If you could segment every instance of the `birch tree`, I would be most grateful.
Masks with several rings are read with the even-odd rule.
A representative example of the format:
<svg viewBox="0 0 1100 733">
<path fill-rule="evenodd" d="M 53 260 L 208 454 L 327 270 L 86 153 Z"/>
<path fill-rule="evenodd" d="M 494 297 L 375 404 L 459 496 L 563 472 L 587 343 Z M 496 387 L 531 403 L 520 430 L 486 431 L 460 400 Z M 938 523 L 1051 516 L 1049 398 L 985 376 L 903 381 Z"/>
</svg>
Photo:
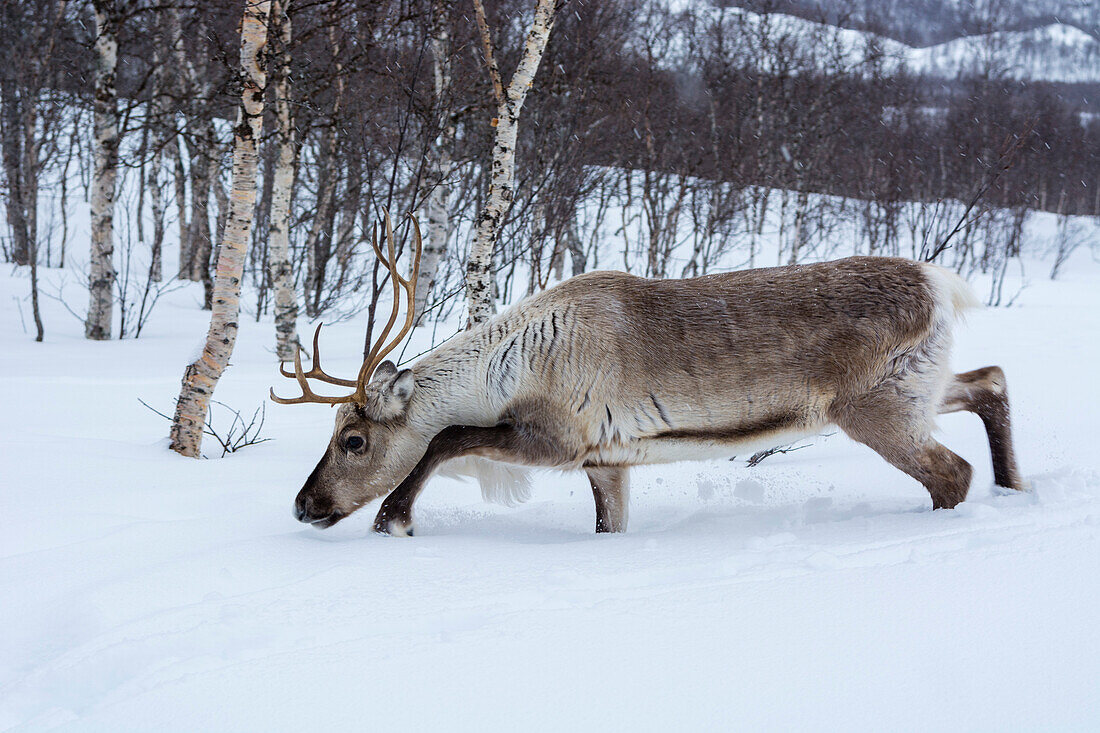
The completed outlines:
<svg viewBox="0 0 1100 733">
<path fill-rule="evenodd" d="M 163 278 L 163 246 L 166 224 L 166 206 L 162 176 L 166 151 L 175 141 L 174 120 L 170 119 L 172 115 L 172 100 L 168 89 L 167 66 L 164 61 L 165 32 L 159 25 L 154 36 L 151 106 L 153 118 L 154 138 L 154 151 L 146 180 L 141 184 L 150 191 L 150 204 L 154 230 L 153 235 L 149 276 L 150 282 L 159 283 Z"/>
<path fill-rule="evenodd" d="M 482 1 L 474 0 L 475 14 L 497 103 L 497 113 L 491 157 L 490 184 L 485 204 L 478 216 L 475 237 L 470 249 L 466 271 L 466 287 L 470 327 L 490 319 L 495 310 L 493 295 L 493 252 L 506 214 L 514 198 L 515 176 L 515 151 L 520 113 L 539 66 L 547 44 L 555 16 L 555 0 L 538 0 L 533 21 L 526 38 L 521 58 L 505 90 L 494 55 L 493 46 Z"/>
<path fill-rule="evenodd" d="M 278 148 L 272 190 L 269 237 L 269 261 L 270 275 L 274 290 L 275 308 L 276 354 L 280 362 L 292 361 L 298 342 L 296 327 L 298 309 L 289 246 L 290 207 L 294 181 L 296 150 L 289 95 L 290 47 L 292 28 L 288 12 L 290 0 L 272 0 L 272 11 L 278 31 L 278 52 L 275 71 L 274 100 L 277 129 L 276 134 Z"/>
<path fill-rule="evenodd" d="M 214 284 L 210 324 L 205 345 L 199 358 L 185 369 L 170 436 L 172 449 L 188 457 L 198 457 L 210 399 L 219 378 L 228 364 L 237 337 L 241 282 L 256 200 L 257 144 L 262 133 L 263 111 L 263 92 L 266 82 L 264 57 L 271 0 L 246 0 L 241 27 L 240 72 L 241 100 L 235 132 L 232 184 L 228 218 L 218 258 Z"/>
<path fill-rule="evenodd" d="M 115 276 L 113 264 L 113 220 L 119 147 L 118 116 L 116 84 L 118 11 L 115 0 L 93 0 L 96 32 L 95 51 L 94 160 L 91 202 L 91 243 L 89 285 L 89 306 L 85 326 L 86 338 L 96 340 L 110 339 Z"/>
<path fill-rule="evenodd" d="M 171 164 L 179 237 L 178 278 L 187 280 L 190 274 L 191 250 L 187 197 L 187 178 L 184 166 L 182 148 L 176 128 L 176 110 L 172 109 L 171 119 L 166 119 L 166 145 L 164 150 Z M 182 27 L 179 9 L 170 7 L 165 10 L 166 16 L 165 22 L 168 39 L 167 49 L 162 50 L 160 56 L 169 55 L 175 65 L 176 73 L 162 80 L 162 86 L 169 96 L 173 95 L 179 100 L 188 98 L 187 90 L 181 78 L 187 57 L 183 47 Z M 165 65 L 163 59 L 154 57 L 154 63 L 158 63 L 161 71 Z"/>
<path fill-rule="evenodd" d="M 5 198 L 7 221 L 11 236 L 13 262 L 18 265 L 27 265 L 30 260 L 29 230 L 27 223 L 27 197 L 24 193 L 25 180 L 23 143 L 25 135 L 22 128 L 24 117 L 23 107 L 24 101 L 17 93 L 17 80 L 14 74 L 6 73 L 0 83 L 0 146 L 2 150 L 6 182 Z"/>
<path fill-rule="evenodd" d="M 433 101 L 437 134 L 428 154 L 428 170 L 424 180 L 427 187 L 426 206 L 428 228 L 413 306 L 416 319 L 420 322 L 435 282 L 440 263 L 445 255 L 450 231 L 449 213 L 447 203 L 450 187 L 448 180 L 452 165 L 452 152 L 456 131 L 452 101 L 452 73 L 450 19 L 455 0 L 433 0 L 430 35 L 433 63 Z"/>
<path fill-rule="evenodd" d="M 333 71 L 334 83 L 333 102 L 327 125 L 324 129 L 319 151 L 317 194 L 314 214 L 304 247 L 309 263 L 308 281 L 306 286 L 305 303 L 307 314 L 311 317 L 317 317 L 323 311 L 326 269 L 332 254 L 332 224 L 335 213 L 335 197 L 340 178 L 340 166 L 337 159 L 338 137 L 346 82 L 342 61 L 342 39 L 337 31 L 335 17 L 330 17 L 328 21 L 328 38 L 334 61 Z M 332 6 L 333 16 L 337 9 Z"/>
</svg>

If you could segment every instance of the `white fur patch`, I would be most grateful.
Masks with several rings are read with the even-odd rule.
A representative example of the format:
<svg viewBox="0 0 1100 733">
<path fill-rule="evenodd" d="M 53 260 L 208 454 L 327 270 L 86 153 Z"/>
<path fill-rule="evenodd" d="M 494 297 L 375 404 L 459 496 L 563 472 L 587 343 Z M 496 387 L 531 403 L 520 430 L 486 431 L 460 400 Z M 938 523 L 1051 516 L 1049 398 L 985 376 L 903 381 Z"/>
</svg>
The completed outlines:
<svg viewBox="0 0 1100 733">
<path fill-rule="evenodd" d="M 503 463 L 479 457 L 467 457 L 448 461 L 441 466 L 438 473 L 451 478 L 467 477 L 475 478 L 480 484 L 482 495 L 485 501 L 511 507 L 527 501 L 531 494 L 531 486 L 530 469 L 518 465 Z"/>
<path fill-rule="evenodd" d="M 397 537 L 407 537 L 412 536 L 411 528 L 392 519 L 387 526 L 387 532 L 390 536 Z"/>
<path fill-rule="evenodd" d="M 946 306 L 950 306 L 952 316 L 961 317 L 966 310 L 981 307 L 980 302 L 966 281 L 956 273 L 943 267 L 929 263 L 921 263 L 936 293 L 937 307 L 946 311 Z"/>
</svg>

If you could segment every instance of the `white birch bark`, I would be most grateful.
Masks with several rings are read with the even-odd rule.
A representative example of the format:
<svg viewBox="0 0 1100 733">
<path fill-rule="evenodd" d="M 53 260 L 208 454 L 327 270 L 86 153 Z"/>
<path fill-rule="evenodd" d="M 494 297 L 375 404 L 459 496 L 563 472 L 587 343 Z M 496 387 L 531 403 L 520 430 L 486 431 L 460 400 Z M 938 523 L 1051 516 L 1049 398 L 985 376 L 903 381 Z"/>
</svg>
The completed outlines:
<svg viewBox="0 0 1100 733">
<path fill-rule="evenodd" d="M 27 174 L 25 191 L 27 206 L 26 214 L 31 282 L 32 310 L 36 328 L 36 342 L 42 342 L 44 338 L 44 329 L 39 306 L 38 289 L 38 264 L 37 205 L 39 156 L 37 134 L 37 97 L 27 103 L 24 113 L 25 120 L 23 128 L 26 137 L 24 148 L 26 159 L 24 170 Z"/>
<path fill-rule="evenodd" d="M 186 279 L 186 275 L 190 272 L 189 268 L 190 248 L 189 240 L 190 224 L 188 219 L 187 186 L 187 179 L 182 156 L 182 151 L 177 131 L 172 128 L 168 143 L 165 150 L 170 162 L 177 213 L 177 223 L 179 231 L 179 259 L 177 276 L 181 279 Z"/>
<path fill-rule="evenodd" d="M 219 166 L 217 160 L 219 156 L 216 131 L 212 117 L 207 117 L 200 122 L 195 122 L 193 117 L 188 122 L 189 137 L 192 142 L 189 146 L 191 166 L 191 206 L 189 239 L 191 260 L 188 279 L 204 284 L 204 308 L 208 308 L 212 290 L 211 276 L 213 244 L 217 234 L 211 232 L 210 219 L 210 200 Z M 203 85 L 201 94 L 206 95 L 209 86 Z M 204 115 L 210 114 L 209 110 L 203 110 Z"/>
<path fill-rule="evenodd" d="M 336 32 L 335 25 L 329 25 L 329 42 L 335 57 L 335 89 L 333 105 L 328 125 L 323 134 L 320 148 L 320 177 L 314 215 L 307 237 L 305 248 L 311 257 L 306 295 L 306 309 L 309 317 L 319 316 L 324 301 L 325 279 L 328 262 L 331 258 L 331 223 L 333 219 L 336 191 L 340 176 L 337 161 L 337 132 L 345 87 L 345 79 L 342 72 L 340 37 Z"/>
<path fill-rule="evenodd" d="M 175 114 L 171 120 L 165 120 L 167 141 L 165 151 L 171 163 L 179 233 L 179 252 L 177 276 L 181 279 L 188 279 L 190 274 L 191 252 L 189 210 L 187 199 L 187 177 L 183 162 L 183 154 L 176 128 Z M 167 76 L 176 80 L 171 90 L 166 89 L 169 95 L 174 94 L 180 99 L 188 96 L 185 84 L 180 82 L 180 77 L 186 77 L 190 67 L 183 47 L 182 32 L 178 9 L 169 7 L 166 11 L 166 26 L 169 37 L 175 73 Z"/>
<path fill-rule="evenodd" d="M 473 326 L 489 319 L 495 311 L 493 296 L 493 253 L 503 220 L 514 199 L 515 171 L 515 154 L 519 117 L 528 91 L 533 81 L 547 44 L 554 19 L 555 0 L 538 0 L 534 19 L 526 39 L 522 56 L 499 105 L 491 159 L 490 184 L 486 202 L 478 217 L 475 238 L 471 246 L 467 262 L 466 279 L 469 325 Z"/>
<path fill-rule="evenodd" d="M 11 232 L 13 261 L 17 265 L 29 264 L 30 250 L 28 239 L 28 229 L 25 217 L 27 209 L 23 193 L 24 172 L 23 135 L 24 118 L 23 107 L 26 103 L 17 92 L 15 80 L 5 79 L 0 84 L 0 143 L 5 171 L 6 187 L 5 201 L 8 226 Z"/>
<path fill-rule="evenodd" d="M 274 290 L 275 308 L 276 355 L 280 361 L 292 361 L 298 342 L 296 327 L 298 305 L 290 259 L 289 238 L 290 207 L 294 180 L 296 151 L 289 93 L 290 42 L 292 29 L 290 17 L 287 13 L 290 0 L 272 0 L 272 13 L 278 28 L 280 45 L 274 90 L 278 148 L 273 180 L 269 236 L 269 269 Z"/>
<path fill-rule="evenodd" d="M 94 169 L 91 200 L 91 242 L 89 284 L 89 306 L 85 324 L 85 334 L 87 339 L 102 340 L 110 339 L 113 306 L 115 274 L 113 267 L 113 219 L 119 146 L 117 97 L 115 84 L 117 61 L 117 11 L 114 0 L 93 0 L 96 31 L 95 54 L 94 150 Z"/>
<path fill-rule="evenodd" d="M 151 258 L 149 276 L 150 281 L 158 283 L 163 280 L 163 269 L 162 252 L 165 229 L 165 216 L 166 206 L 162 184 L 162 172 L 164 165 L 165 150 L 174 134 L 173 126 L 168 119 L 170 104 L 170 95 L 166 92 L 165 65 L 161 49 L 164 41 L 164 34 L 158 31 L 154 40 L 152 109 L 154 118 L 154 152 L 147 177 L 143 184 L 150 190 L 151 211 L 154 229 L 151 247 Z"/>
<path fill-rule="evenodd" d="M 212 191 L 216 204 L 215 234 L 213 240 L 219 244 L 212 248 L 211 261 L 211 266 L 216 268 L 217 261 L 224 238 L 229 212 L 229 200 L 220 171 L 216 170 L 212 178 Z"/>
<path fill-rule="evenodd" d="M 154 230 L 151 246 L 151 257 L 149 275 L 150 282 L 159 283 L 163 278 L 163 263 L 162 258 L 163 242 L 165 231 L 165 207 L 160 173 L 163 163 L 163 150 L 158 150 L 154 155 L 147 178 L 146 183 L 150 190 L 151 212 Z"/>
<path fill-rule="evenodd" d="M 189 54 L 183 39 L 183 31 L 179 8 L 166 9 L 169 34 L 172 39 L 171 50 L 177 87 L 175 91 L 177 98 L 184 100 L 187 151 L 189 164 L 186 176 L 190 181 L 191 197 L 189 211 L 184 209 L 181 182 L 183 176 L 182 151 L 178 154 L 177 177 L 177 198 L 180 203 L 181 238 L 180 243 L 179 278 L 204 283 L 204 308 L 208 307 L 212 292 L 211 271 L 212 236 L 209 222 L 211 186 L 217 168 L 218 142 L 213 116 L 213 85 L 206 61 Z M 200 12 L 196 17 L 197 23 L 191 32 L 202 35 L 207 33 L 208 17 Z"/>
<path fill-rule="evenodd" d="M 434 287 L 440 263 L 445 256 L 450 232 L 449 213 L 447 203 L 450 187 L 448 180 L 452 165 L 452 152 L 456 131 L 450 104 L 452 80 L 451 47 L 449 24 L 453 0 L 433 0 L 432 11 L 431 45 L 433 56 L 433 93 L 437 116 L 438 133 L 429 155 L 428 172 L 424 179 L 427 186 L 426 209 L 428 224 L 413 305 L 416 323 L 420 323 Z"/>
<path fill-rule="evenodd" d="M 218 380 L 228 364 L 237 337 L 241 281 L 254 213 L 258 159 L 257 144 L 262 133 L 263 111 L 263 92 L 266 82 L 264 60 L 270 0 L 247 0 L 241 26 L 241 42 L 240 67 L 242 96 L 235 133 L 232 185 L 229 213 L 216 270 L 210 325 L 203 352 L 185 371 L 170 436 L 172 449 L 186 456 L 198 457 L 210 398 Z"/>
</svg>

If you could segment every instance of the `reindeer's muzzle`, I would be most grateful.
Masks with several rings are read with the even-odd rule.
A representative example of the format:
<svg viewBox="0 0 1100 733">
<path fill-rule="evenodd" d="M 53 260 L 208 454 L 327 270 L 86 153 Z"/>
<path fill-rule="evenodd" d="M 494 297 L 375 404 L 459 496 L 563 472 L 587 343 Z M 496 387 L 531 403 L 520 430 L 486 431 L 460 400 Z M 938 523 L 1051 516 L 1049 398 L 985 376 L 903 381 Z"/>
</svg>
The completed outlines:
<svg viewBox="0 0 1100 733">
<path fill-rule="evenodd" d="M 298 521 L 310 524 L 319 529 L 324 529 L 330 527 L 345 517 L 346 515 L 329 507 L 321 506 L 303 489 L 296 498 L 294 508 L 294 514 Z"/>
<path fill-rule="evenodd" d="M 324 529 L 330 527 L 348 515 L 337 510 L 330 499 L 319 495 L 317 487 L 328 461 L 327 452 L 321 459 L 297 495 L 294 506 L 294 516 L 298 521 L 310 524 L 319 529 Z"/>
</svg>

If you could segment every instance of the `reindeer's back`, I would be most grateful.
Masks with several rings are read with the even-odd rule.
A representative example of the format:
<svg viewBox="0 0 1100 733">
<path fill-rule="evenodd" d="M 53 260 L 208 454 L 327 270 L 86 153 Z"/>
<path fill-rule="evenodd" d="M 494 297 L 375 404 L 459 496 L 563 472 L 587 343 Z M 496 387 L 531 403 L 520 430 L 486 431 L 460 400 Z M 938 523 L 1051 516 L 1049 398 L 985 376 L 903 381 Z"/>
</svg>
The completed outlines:
<svg viewBox="0 0 1100 733">
<path fill-rule="evenodd" d="M 499 349 L 497 363 L 516 368 L 500 370 L 515 376 L 516 395 L 595 419 L 624 405 L 637 405 L 639 412 L 619 421 L 641 423 L 640 413 L 649 415 L 657 431 L 662 413 L 676 424 L 713 422 L 715 410 L 763 414 L 796 410 L 824 413 L 836 395 L 868 388 L 885 377 L 900 353 L 918 348 L 932 331 L 936 302 L 925 269 L 919 263 L 893 258 L 858 257 L 819 264 L 738 271 L 680 280 L 652 280 L 617 272 L 592 272 L 571 279 L 520 304 L 506 319 L 514 323 L 513 348 Z"/>
</svg>

